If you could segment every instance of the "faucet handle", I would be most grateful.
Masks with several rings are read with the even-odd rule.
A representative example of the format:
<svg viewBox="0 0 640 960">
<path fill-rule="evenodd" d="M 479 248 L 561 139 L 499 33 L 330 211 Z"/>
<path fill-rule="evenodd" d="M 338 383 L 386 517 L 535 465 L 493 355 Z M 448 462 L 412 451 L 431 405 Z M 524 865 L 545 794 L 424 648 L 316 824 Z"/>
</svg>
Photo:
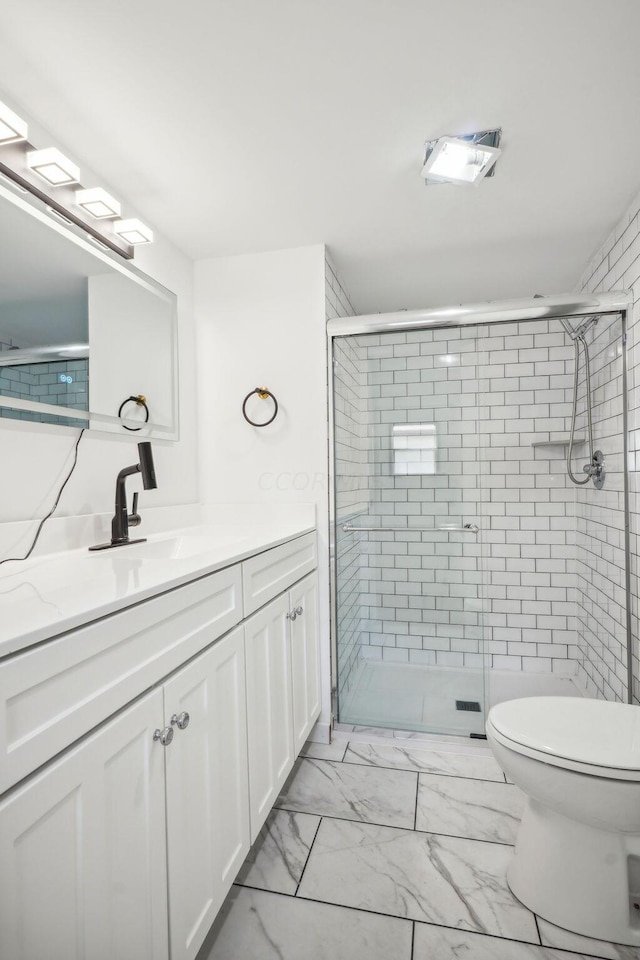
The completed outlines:
<svg viewBox="0 0 640 960">
<path fill-rule="evenodd" d="M 136 491 L 133 496 L 132 513 L 128 517 L 128 526 L 138 526 L 141 522 L 141 518 L 137 511 L 139 494 Z"/>
</svg>

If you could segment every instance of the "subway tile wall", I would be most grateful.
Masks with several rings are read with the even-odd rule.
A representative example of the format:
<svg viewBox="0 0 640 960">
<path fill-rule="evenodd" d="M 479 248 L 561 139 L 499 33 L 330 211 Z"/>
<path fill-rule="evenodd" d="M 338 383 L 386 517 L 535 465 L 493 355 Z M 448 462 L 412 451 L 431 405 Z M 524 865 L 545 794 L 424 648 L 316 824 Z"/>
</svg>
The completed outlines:
<svg viewBox="0 0 640 960">
<path fill-rule="evenodd" d="M 593 493 L 586 502 L 578 518 L 578 576 L 579 604 L 578 623 L 580 655 L 579 670 L 584 675 L 590 694 L 608 699 L 627 699 L 627 665 L 626 634 L 623 627 L 624 611 L 624 577 L 621 451 L 607 435 L 600 439 L 607 455 L 607 467 L 614 475 L 607 477 L 604 511 Z M 631 610 L 633 697 L 635 702 L 640 702 L 640 678 L 638 602 L 640 500 L 638 478 L 640 457 L 640 195 L 638 195 L 587 267 L 578 288 L 594 292 L 625 290 L 631 293 L 632 308 L 628 329 L 628 397 L 630 462 L 629 466 L 631 573 Z M 605 408 L 605 417 L 610 428 L 621 415 L 612 384 L 621 378 L 621 359 L 613 356 L 612 348 L 598 326 L 594 332 L 594 341 L 601 341 L 602 363 L 611 371 L 599 386 L 601 403 Z"/>
<path fill-rule="evenodd" d="M 0 394 L 7 396 L 88 411 L 88 359 L 78 360 L 64 360 L 47 363 L 20 364 L 8 366 L 0 366 Z M 0 408 L 0 417 L 5 417 L 51 423 L 69 423 L 67 418 L 30 411 L 5 408 Z M 0 352 L 16 349 L 13 344 L 0 341 Z"/>
<path fill-rule="evenodd" d="M 567 436 L 572 382 L 572 349 L 558 324 L 543 321 L 486 328 L 432 331 L 361 338 L 366 344 L 372 498 L 368 516 L 373 525 L 407 527 L 407 532 L 370 534 L 363 562 L 363 656 L 447 666 L 481 666 L 483 650 L 493 668 L 575 674 L 575 495 L 565 474 L 561 448 L 549 442 Z M 397 426 L 433 427 L 437 445 L 434 473 L 397 475 Z M 468 523 L 479 525 L 480 534 L 437 531 L 442 526 L 460 527 Z M 418 526 L 431 528 L 429 533 L 410 529 Z"/>
</svg>

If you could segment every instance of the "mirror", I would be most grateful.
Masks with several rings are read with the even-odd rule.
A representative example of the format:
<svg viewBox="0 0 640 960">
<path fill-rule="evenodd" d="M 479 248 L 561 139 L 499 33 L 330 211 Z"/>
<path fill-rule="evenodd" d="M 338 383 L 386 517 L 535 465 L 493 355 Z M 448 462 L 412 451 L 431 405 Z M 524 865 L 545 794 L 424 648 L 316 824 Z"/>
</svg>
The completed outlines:
<svg viewBox="0 0 640 960">
<path fill-rule="evenodd" d="M 61 222 L 62 218 L 37 198 L 8 183 L 0 186 L 0 417 L 76 426 L 117 433 L 133 432 L 137 440 L 152 436 L 168 439 L 178 439 L 177 390 L 177 327 L 176 296 L 135 268 L 132 264 L 97 242 L 74 224 Z"/>
</svg>

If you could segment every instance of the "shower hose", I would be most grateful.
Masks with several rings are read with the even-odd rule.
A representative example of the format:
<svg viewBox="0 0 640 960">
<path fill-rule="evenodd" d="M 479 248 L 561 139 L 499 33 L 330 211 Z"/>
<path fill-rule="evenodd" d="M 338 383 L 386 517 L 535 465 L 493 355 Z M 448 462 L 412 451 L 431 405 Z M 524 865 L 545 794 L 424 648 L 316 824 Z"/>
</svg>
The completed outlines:
<svg viewBox="0 0 640 960">
<path fill-rule="evenodd" d="M 579 343 L 583 346 L 585 358 L 586 404 L 588 432 L 590 464 L 593 464 L 594 456 L 592 419 L 591 400 L 590 368 L 588 346 L 583 336 L 579 335 L 574 338 L 575 355 L 572 418 L 569 445 L 566 463 L 567 473 L 571 481 L 577 485 L 586 485 L 591 479 L 591 472 L 586 473 L 585 479 L 577 479 L 572 472 L 571 463 L 573 455 L 574 438 L 577 412 L 577 402 L 580 356 L 580 350 Z"/>
</svg>

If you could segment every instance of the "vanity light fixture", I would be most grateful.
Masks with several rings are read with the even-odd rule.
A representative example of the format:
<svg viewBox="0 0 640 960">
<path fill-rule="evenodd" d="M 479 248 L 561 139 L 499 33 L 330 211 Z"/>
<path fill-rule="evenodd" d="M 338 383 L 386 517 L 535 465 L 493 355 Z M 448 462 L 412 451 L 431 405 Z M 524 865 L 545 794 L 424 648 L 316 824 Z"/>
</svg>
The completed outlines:
<svg viewBox="0 0 640 960">
<path fill-rule="evenodd" d="M 501 131 L 497 129 L 458 137 L 446 136 L 426 142 L 425 160 L 422 173 L 427 183 L 448 183 L 476 185 L 486 176 L 491 173 L 501 151 L 498 146 Z"/>
<path fill-rule="evenodd" d="M 49 184 L 55 186 L 65 185 L 78 182 L 80 178 L 80 169 L 68 159 L 56 148 L 47 148 L 42 150 L 28 151 L 27 156 L 27 166 L 36 173 Z"/>
<path fill-rule="evenodd" d="M 122 219 L 121 203 L 101 187 L 86 188 L 80 181 L 80 168 L 56 147 L 40 149 L 28 140 L 28 124 L 5 104 L 0 101 L 0 181 L 7 180 L 13 189 L 32 195 L 35 205 L 44 204 L 44 210 L 50 215 L 60 220 L 67 226 L 84 230 L 90 240 L 129 260 L 134 256 L 133 245 L 153 243 L 153 232 L 138 219 Z"/>
<path fill-rule="evenodd" d="M 121 216 L 121 204 L 102 188 L 98 187 L 96 188 L 77 190 L 75 194 L 76 203 L 96 219 L 109 219 Z"/>
<path fill-rule="evenodd" d="M 144 224 L 138 219 L 133 218 L 114 223 L 113 229 L 115 233 L 128 243 L 132 245 L 153 242 L 153 232 Z"/>
<path fill-rule="evenodd" d="M 4 103 L 0 102 L 0 144 L 6 144 L 27 139 L 28 131 L 28 124 L 6 106 Z"/>
</svg>

